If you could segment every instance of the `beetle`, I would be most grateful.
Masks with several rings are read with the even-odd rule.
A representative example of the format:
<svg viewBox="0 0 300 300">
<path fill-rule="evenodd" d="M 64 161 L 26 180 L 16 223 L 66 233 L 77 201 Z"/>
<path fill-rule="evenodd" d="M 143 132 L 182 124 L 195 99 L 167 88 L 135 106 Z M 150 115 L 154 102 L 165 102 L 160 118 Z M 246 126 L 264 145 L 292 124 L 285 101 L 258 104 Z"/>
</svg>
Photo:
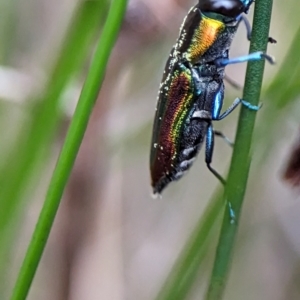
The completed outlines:
<svg viewBox="0 0 300 300">
<path fill-rule="evenodd" d="M 248 61 L 265 59 L 272 63 L 274 59 L 262 52 L 256 52 L 236 58 L 229 59 L 229 49 L 234 36 L 240 22 L 244 20 L 247 30 L 247 37 L 251 36 L 251 29 L 243 14 L 248 12 L 253 0 L 199 0 L 197 4 L 190 9 L 181 26 L 179 36 L 171 51 L 164 70 L 159 90 L 152 136 L 150 160 L 151 182 L 154 194 L 160 194 L 169 183 L 182 177 L 191 166 L 206 137 L 205 156 L 205 161 L 208 168 L 221 182 L 226 183 L 220 174 L 211 166 L 214 144 L 215 133 L 213 128 L 212 121 L 218 121 L 223 119 L 227 116 L 241 103 L 250 109 L 255 110 L 259 108 L 239 98 L 235 99 L 232 105 L 221 114 L 221 110 L 223 105 L 225 66 Z"/>
</svg>

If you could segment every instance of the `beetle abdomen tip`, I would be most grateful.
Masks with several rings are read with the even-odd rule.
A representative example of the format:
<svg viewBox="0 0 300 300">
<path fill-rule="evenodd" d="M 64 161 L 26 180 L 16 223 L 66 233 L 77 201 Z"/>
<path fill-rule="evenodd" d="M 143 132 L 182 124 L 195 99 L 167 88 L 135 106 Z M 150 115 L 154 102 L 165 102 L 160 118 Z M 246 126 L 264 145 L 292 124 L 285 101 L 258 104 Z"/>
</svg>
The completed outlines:
<svg viewBox="0 0 300 300">
<path fill-rule="evenodd" d="M 152 196 L 153 199 L 162 199 L 162 195 L 159 193 L 154 191 L 151 196 Z"/>
</svg>

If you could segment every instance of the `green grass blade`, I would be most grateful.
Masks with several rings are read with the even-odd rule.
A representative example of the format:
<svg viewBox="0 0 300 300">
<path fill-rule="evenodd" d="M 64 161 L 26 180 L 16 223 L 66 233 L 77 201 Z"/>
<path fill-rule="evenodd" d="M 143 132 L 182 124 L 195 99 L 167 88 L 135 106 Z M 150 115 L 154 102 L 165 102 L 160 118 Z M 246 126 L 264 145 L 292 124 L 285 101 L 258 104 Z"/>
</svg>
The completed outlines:
<svg viewBox="0 0 300 300">
<path fill-rule="evenodd" d="M 51 73 L 43 96 L 33 101 L 34 105 L 31 111 L 30 115 L 32 119 L 29 126 L 23 125 L 22 134 L 12 152 L 6 160 L 7 164 L 1 169 L 0 176 L 0 204 L 1 208 L 0 213 L 0 239 L 5 232 L 19 207 L 20 200 L 23 195 L 29 180 L 36 169 L 37 165 L 49 150 L 55 133 L 60 123 L 61 115 L 59 108 L 59 101 L 61 95 L 68 83 L 79 69 L 86 57 L 96 33 L 99 31 L 105 11 L 105 1 L 84 1 L 78 7 L 66 36 L 64 44 Z"/>
<path fill-rule="evenodd" d="M 55 169 L 53 173 L 44 204 L 31 241 L 21 268 L 11 299 L 14 300 L 22 300 L 26 298 L 41 257 L 48 237 L 66 184 L 70 175 L 73 166 L 88 123 L 89 118 L 91 113 L 104 77 L 106 66 L 111 52 L 116 39 L 126 10 L 127 0 L 114 0 L 111 5 L 106 22 L 104 26 L 102 34 L 97 46 L 93 59 L 72 120 Z"/>
<path fill-rule="evenodd" d="M 227 278 L 229 271 L 234 244 L 239 222 L 241 210 L 246 189 L 251 159 L 251 143 L 256 115 L 256 113 L 242 106 L 237 131 L 236 140 L 227 182 L 224 193 L 224 200 L 231 205 L 235 215 L 234 222 L 227 208 L 225 212 L 218 244 L 213 270 L 206 298 L 208 300 L 220 300 L 223 296 Z M 253 26 L 250 48 L 250 52 L 261 51 L 266 51 L 268 38 L 272 7 L 272 0 L 257 0 L 255 3 L 255 8 Z M 265 61 L 248 62 L 243 98 L 255 106 L 259 103 L 261 87 Z"/>
<path fill-rule="evenodd" d="M 24 122 L 19 128 L 22 128 L 21 135 L 16 141 L 7 157 L 1 156 L 0 191 L 0 296 L 6 292 L 7 286 L 5 282 L 10 253 L 10 249 L 18 222 L 20 212 L 25 204 L 26 194 L 33 180 L 37 180 L 39 168 L 46 160 L 47 154 L 51 153 L 51 147 L 54 135 L 60 124 L 61 114 L 59 107 L 59 100 L 69 81 L 79 70 L 87 56 L 98 31 L 99 33 L 107 8 L 107 1 L 98 0 L 100 1 L 82 1 L 77 7 L 65 36 L 65 38 L 51 72 L 50 71 L 49 79 L 45 87 L 43 95 L 30 101 L 32 105 L 29 109 L 26 120 L 29 120 L 29 124 Z M 13 12 L 11 6 L 9 11 Z M 14 3 L 19 0 L 13 0 Z"/>
</svg>

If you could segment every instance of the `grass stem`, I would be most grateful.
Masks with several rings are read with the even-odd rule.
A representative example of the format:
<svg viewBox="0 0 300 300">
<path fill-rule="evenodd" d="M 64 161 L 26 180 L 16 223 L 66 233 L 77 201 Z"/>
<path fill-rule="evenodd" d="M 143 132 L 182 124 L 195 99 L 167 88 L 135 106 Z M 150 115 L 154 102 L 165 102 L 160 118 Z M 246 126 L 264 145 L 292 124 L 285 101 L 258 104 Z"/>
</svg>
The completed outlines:
<svg viewBox="0 0 300 300">
<path fill-rule="evenodd" d="M 242 205 L 246 189 L 251 160 L 251 144 L 255 121 L 256 113 L 243 106 L 240 114 L 236 136 L 236 140 L 231 163 L 227 182 L 224 193 L 224 202 L 231 206 L 235 216 L 233 222 L 229 209 L 226 208 L 222 225 L 213 269 L 206 298 L 206 300 L 216 300 L 222 299 L 230 266 L 236 235 L 238 228 Z M 267 47 L 272 7 L 272 0 L 256 0 L 250 48 L 250 53 L 257 51 L 266 51 Z M 243 99 L 254 105 L 258 105 L 260 96 L 265 60 L 249 62 L 247 68 Z"/>
<path fill-rule="evenodd" d="M 25 300 L 28 293 L 39 263 L 44 249 L 53 223 L 66 185 L 72 169 L 86 129 L 90 115 L 99 92 L 104 76 L 107 63 L 117 37 L 127 5 L 127 0 L 113 0 L 100 38 L 83 88 L 72 120 L 63 146 L 50 182 L 45 201 L 21 268 L 12 295 L 11 300 Z"/>
</svg>

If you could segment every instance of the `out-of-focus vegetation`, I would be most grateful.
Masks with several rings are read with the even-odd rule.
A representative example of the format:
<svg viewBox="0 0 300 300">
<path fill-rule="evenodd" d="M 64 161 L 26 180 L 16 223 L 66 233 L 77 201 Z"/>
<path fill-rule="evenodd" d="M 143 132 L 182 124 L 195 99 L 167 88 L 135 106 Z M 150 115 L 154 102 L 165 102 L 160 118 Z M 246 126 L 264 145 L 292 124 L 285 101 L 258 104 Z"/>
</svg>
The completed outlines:
<svg viewBox="0 0 300 300">
<path fill-rule="evenodd" d="M 117 44 L 113 53 L 104 83 L 54 227 L 28 299 L 154 299 L 162 287 L 173 264 L 203 213 L 214 190 L 219 184 L 205 168 L 202 153 L 190 172 L 180 181 L 171 185 L 159 201 L 151 199 L 148 167 L 150 140 L 157 90 L 164 65 L 170 49 L 176 38 L 182 20 L 193 1 L 162 1 L 132 0 Z M 86 73 L 88 64 L 107 12 L 109 1 L 15 1 L 1 0 L 0 29 L 0 95 L 1 99 L 0 144 L 0 299 L 8 299 L 44 199 L 51 174 Z M 274 2 L 271 34 L 279 43 L 268 46 L 268 53 L 276 57 L 277 66 L 267 66 L 262 97 L 263 107 L 259 112 L 256 130 L 256 141 L 253 148 L 254 158 L 229 285 L 226 290 L 226 299 L 299 299 L 298 266 L 300 246 L 298 229 L 300 212 L 299 195 L 282 182 L 280 173 L 287 159 L 292 142 L 298 132 L 300 108 L 297 100 L 299 93 L 299 5 L 293 0 L 286 2 Z M 200 254 L 201 269 L 192 269 L 193 274 L 199 274 L 186 299 L 199 299 L 199 295 L 204 294 L 215 250 L 215 240 L 219 226 L 218 210 L 212 210 L 213 214 L 203 215 L 211 221 L 198 225 L 211 234 L 204 235 L 206 251 Z M 217 142 L 213 164 L 221 172 L 225 172 L 232 152 L 221 142 Z M 230 56 L 237 56 L 249 51 L 245 31 L 241 26 L 233 45 Z M 215 125 L 230 137 L 234 137 L 237 113 Z M 228 67 L 228 75 L 243 85 L 244 65 Z M 227 87 L 225 105 L 229 105 L 240 92 Z M 214 217 L 217 224 L 211 229 Z"/>
<path fill-rule="evenodd" d="M 12 293 L 11 300 L 15 300 L 26 299 L 30 289 L 51 231 L 65 189 L 72 171 L 90 119 L 95 103 L 97 100 L 105 75 L 109 59 L 112 52 L 121 28 L 127 9 L 127 0 L 113 0 L 110 6 L 108 14 L 99 39 L 98 39 L 82 89 L 71 121 L 51 178 L 44 202 L 35 228 Z"/>
</svg>

